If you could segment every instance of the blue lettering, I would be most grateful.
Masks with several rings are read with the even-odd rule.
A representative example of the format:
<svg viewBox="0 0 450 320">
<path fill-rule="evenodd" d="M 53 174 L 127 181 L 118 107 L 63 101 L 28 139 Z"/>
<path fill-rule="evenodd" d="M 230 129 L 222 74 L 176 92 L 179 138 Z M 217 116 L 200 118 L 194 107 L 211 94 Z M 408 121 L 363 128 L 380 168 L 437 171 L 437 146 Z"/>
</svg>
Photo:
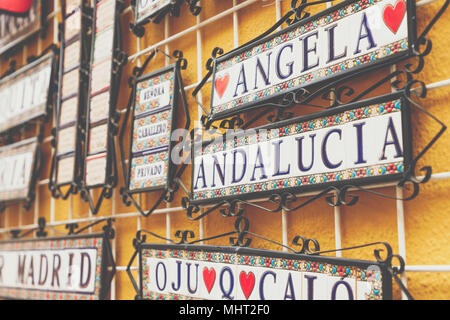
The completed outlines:
<svg viewBox="0 0 450 320">
<path fill-rule="evenodd" d="M 274 282 L 275 284 L 276 282 L 276 273 L 272 271 L 266 271 L 262 276 L 260 282 L 260 287 L 259 285 L 260 293 L 260 298 L 261 300 L 265 300 L 264 291 L 264 282 L 267 275 L 269 275 L 273 276 Z"/>
<path fill-rule="evenodd" d="M 387 159 L 385 155 L 386 147 L 386 146 L 390 145 L 394 145 L 394 146 L 396 150 L 396 154 L 395 158 L 398 158 L 403 157 L 403 153 L 400 144 L 393 121 L 392 117 L 390 117 L 389 120 L 388 126 L 386 132 L 385 140 L 383 148 L 382 156 L 381 156 L 380 160 L 385 160 Z M 389 133 L 391 133 L 391 135 L 393 140 L 388 141 L 387 142 Z"/>
<path fill-rule="evenodd" d="M 326 150 L 328 139 L 333 133 L 338 133 L 339 135 L 340 140 L 341 138 L 342 130 L 340 129 L 332 129 L 334 130 L 330 130 L 326 135 L 323 141 L 322 148 L 322 159 L 325 166 L 330 169 L 335 169 L 342 165 L 343 160 L 338 163 L 336 164 L 333 164 L 329 161 L 328 156 Z"/>
<path fill-rule="evenodd" d="M 356 50 L 354 54 L 358 54 L 361 52 L 359 48 L 361 39 L 368 38 L 369 43 L 369 47 L 366 49 L 369 50 L 377 46 L 377 45 L 374 41 L 372 33 L 368 25 L 367 17 L 365 12 L 364 11 L 360 28 L 357 45 Z M 363 34 L 362 36 L 363 29 L 364 26 L 365 32 L 364 36 Z"/>
</svg>

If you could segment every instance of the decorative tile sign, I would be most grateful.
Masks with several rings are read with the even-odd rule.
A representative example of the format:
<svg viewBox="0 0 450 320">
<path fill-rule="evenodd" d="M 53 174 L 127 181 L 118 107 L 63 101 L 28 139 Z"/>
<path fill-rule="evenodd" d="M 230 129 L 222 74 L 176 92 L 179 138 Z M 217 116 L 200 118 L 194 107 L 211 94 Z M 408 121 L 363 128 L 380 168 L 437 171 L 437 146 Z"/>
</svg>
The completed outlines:
<svg viewBox="0 0 450 320">
<path fill-rule="evenodd" d="M 33 300 L 97 300 L 106 298 L 105 286 L 106 262 L 107 240 L 102 233 L 83 236 L 75 236 L 63 238 L 19 240 L 0 242 L 0 297 L 7 298 Z"/>
<path fill-rule="evenodd" d="M 172 0 L 137 0 L 136 3 L 135 16 L 135 20 L 137 24 L 149 18 L 151 18 L 161 13 L 166 10 L 172 5 L 174 5 L 176 1 Z"/>
<path fill-rule="evenodd" d="M 294 90 L 331 79 L 351 72 L 355 73 L 408 57 L 412 51 L 411 47 L 415 39 L 415 0 L 348 0 L 299 22 L 275 34 L 224 55 L 215 61 L 210 113 L 213 119 L 223 118 L 261 105 L 269 99 L 275 98 Z"/>
<path fill-rule="evenodd" d="M 14 144 L 0 147 L 0 202 L 6 202 L 20 200 L 26 200 L 29 196 L 31 191 L 33 179 L 35 175 L 35 169 L 39 145 L 37 138 L 32 138 Z"/>
<path fill-rule="evenodd" d="M 66 16 L 67 16 L 74 12 L 77 8 L 81 7 L 81 1 L 83 0 L 66 0 L 65 3 L 65 12 Z"/>
<path fill-rule="evenodd" d="M 194 149 L 193 158 L 192 186 L 193 202 L 204 202 L 227 198 L 253 198 L 268 196 L 273 193 L 287 191 L 297 193 L 303 191 L 347 184 L 365 184 L 383 181 L 399 180 L 404 174 L 411 160 L 411 142 L 409 108 L 406 100 L 399 94 L 388 95 L 343 106 L 247 131 L 222 141 L 207 143 Z"/>
<path fill-rule="evenodd" d="M 116 32 L 117 2 L 113 0 L 102 0 L 96 2 L 94 24 L 94 32 L 91 56 L 91 74 L 88 103 L 88 115 L 86 124 L 88 135 L 86 145 L 85 174 L 85 183 L 88 188 L 105 185 L 107 176 L 107 171 L 111 166 L 109 162 L 108 150 L 110 117 L 113 100 L 115 100 L 110 98 L 116 94 L 112 91 L 114 87 L 112 83 L 114 78 L 113 73 L 113 69 L 114 51 L 117 46 Z"/>
<path fill-rule="evenodd" d="M 329 257 L 294 254 L 264 250 L 228 247 L 176 245 L 142 244 L 140 248 L 140 284 L 141 295 L 144 299 L 163 300 L 205 299 L 210 300 L 379 300 L 392 298 L 392 280 L 385 266 L 376 262 Z"/>
<path fill-rule="evenodd" d="M 48 109 L 50 91 L 54 62 L 54 54 L 52 53 L 42 57 L 12 74 L 0 80 L 0 99 L 1 103 L 0 108 L 0 132 L 2 132 L 37 118 L 46 114 Z"/>
<path fill-rule="evenodd" d="M 58 95 L 56 137 L 56 149 L 54 162 L 55 166 L 54 183 L 59 187 L 72 184 L 79 174 L 79 163 L 81 158 L 80 123 L 80 118 L 83 113 L 83 107 L 82 102 L 85 96 L 85 85 L 83 67 L 88 58 L 88 37 L 85 33 L 86 26 L 82 24 L 83 17 L 82 13 L 84 9 L 84 1 L 78 0 L 62 0 L 61 3 L 63 10 L 65 8 L 63 19 L 63 29 L 60 54 L 62 62 L 62 67 L 59 74 L 60 84 L 60 91 Z"/>
<path fill-rule="evenodd" d="M 129 188 L 130 192 L 139 192 L 163 189 L 167 186 L 169 180 L 170 170 L 170 164 L 171 136 L 174 122 L 174 107 L 176 104 L 177 81 L 176 80 L 178 69 L 173 65 L 137 79 L 135 87 L 135 102 L 132 113 L 133 114 L 132 131 L 130 144 L 129 173 Z"/>
<path fill-rule="evenodd" d="M 17 16 L 6 13 L 0 13 L 0 54 L 1 54 L 23 41 L 31 35 L 41 29 L 42 0 L 34 0 L 32 5 L 26 16 Z"/>
<path fill-rule="evenodd" d="M 82 10 L 81 8 L 77 8 L 77 10 L 67 17 L 66 18 L 64 22 L 65 26 L 64 39 L 67 42 L 71 40 L 75 37 L 79 37 L 82 30 Z"/>
</svg>

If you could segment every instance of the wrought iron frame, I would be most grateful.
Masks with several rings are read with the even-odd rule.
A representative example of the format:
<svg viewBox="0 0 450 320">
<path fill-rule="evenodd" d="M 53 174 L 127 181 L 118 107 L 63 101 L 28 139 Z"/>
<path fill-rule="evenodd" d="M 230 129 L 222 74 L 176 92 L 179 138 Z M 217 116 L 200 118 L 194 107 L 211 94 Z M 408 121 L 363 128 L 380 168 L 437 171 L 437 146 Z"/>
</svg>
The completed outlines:
<svg viewBox="0 0 450 320">
<path fill-rule="evenodd" d="M 181 74 L 181 70 L 187 69 L 187 60 L 183 57 L 183 53 L 177 50 L 173 53 L 173 57 L 164 52 L 159 49 L 155 49 L 147 58 L 141 67 L 135 67 L 132 75 L 129 80 L 129 85 L 131 92 L 119 137 L 119 142 L 122 168 L 125 187 L 120 189 L 123 203 L 127 206 L 134 205 L 142 215 L 146 217 L 152 214 L 155 209 L 164 201 L 168 203 L 173 202 L 174 194 L 179 189 L 179 179 L 185 170 L 186 166 L 184 164 L 177 172 L 177 166 L 172 163 L 170 153 L 173 148 L 175 141 L 170 140 L 169 147 L 169 157 L 168 182 L 165 187 L 152 188 L 135 190 L 131 191 L 129 187 L 131 167 L 132 151 L 132 133 L 130 133 L 130 143 L 128 151 L 128 157 L 126 157 L 124 147 L 124 136 L 127 129 L 127 125 L 131 114 L 133 122 L 134 114 L 134 108 L 136 97 L 136 89 L 137 83 L 154 76 L 160 74 L 173 70 L 175 74 L 174 95 L 174 100 L 172 106 L 172 123 L 175 123 L 175 117 L 180 103 L 182 104 L 186 119 L 184 128 L 186 131 L 190 128 L 191 121 L 182 79 Z M 139 203 L 134 199 L 133 195 L 145 192 L 155 191 L 156 190 L 162 190 L 162 193 L 154 205 L 149 211 L 145 212 Z M 143 75 L 150 61 L 154 58 L 157 53 L 163 54 L 175 63 L 171 65 L 160 69 L 145 75 Z M 126 159 L 129 161 L 127 166 Z M 174 129 L 172 125 L 172 133 Z"/>
<path fill-rule="evenodd" d="M 309 6 L 330 2 L 332 1 L 316 1 L 308 3 L 304 0 L 297 6 L 298 0 L 291 0 L 291 10 L 272 27 L 261 35 L 231 51 L 224 54 L 223 49 L 219 48 L 214 49 L 212 56 L 206 66 L 208 73 L 194 91 L 193 96 L 195 97 L 209 79 L 212 77 L 212 83 L 215 83 L 216 65 L 252 48 L 271 39 L 279 36 L 328 13 L 336 11 L 356 1 L 354 0 L 347 0 L 326 9 L 312 16 L 305 14 L 301 17 L 302 11 Z M 211 91 L 210 110 L 208 111 L 203 107 L 207 120 L 211 122 L 219 120 L 273 104 L 276 105 L 278 100 L 284 100 L 291 94 L 297 95 L 298 92 L 305 92 L 313 86 L 325 84 L 344 78 L 348 75 L 354 76 L 356 73 L 369 72 L 381 67 L 393 64 L 415 55 L 413 46 L 409 46 L 408 50 L 394 54 L 367 65 L 365 64 L 328 76 L 326 78 L 314 80 L 305 84 L 285 90 L 271 96 L 247 103 L 235 108 L 218 113 L 211 113 L 215 91 L 213 85 Z M 416 43 L 415 7 L 415 0 L 405 0 L 407 4 L 408 32 L 408 43 L 412 44 Z M 285 22 L 288 23 L 288 27 L 274 33 L 275 30 Z"/>
<path fill-rule="evenodd" d="M 53 140 L 52 138 L 53 156 L 48 187 L 53 198 L 65 200 L 72 194 L 77 194 L 80 189 L 83 172 L 82 142 L 85 134 L 84 122 L 87 85 L 90 76 L 89 59 L 92 32 L 93 8 L 88 6 L 86 0 L 80 0 L 80 7 L 66 15 L 66 0 L 60 0 L 60 4 L 62 17 L 62 21 L 59 25 L 60 55 L 59 65 L 58 84 L 57 99 L 55 111 L 56 126 L 52 131 Z M 75 150 L 69 154 L 59 156 L 57 148 L 58 144 L 58 134 L 59 130 L 71 127 L 75 126 Z M 75 123 L 71 125 L 71 123 L 65 124 L 61 129 L 60 124 L 60 117 L 63 100 L 65 101 L 73 98 L 77 98 L 77 113 Z M 79 68 L 79 75 L 78 92 L 69 96 L 63 97 L 62 92 L 62 83 L 63 75 Z M 77 10 L 81 10 L 81 34 L 75 36 L 71 39 L 65 40 L 65 23 L 67 18 L 75 14 Z M 76 41 L 80 41 L 80 60 L 77 65 L 71 66 L 69 70 L 64 70 L 64 52 L 65 48 Z M 75 157 L 72 176 L 73 181 L 58 183 L 58 164 L 60 160 L 71 156 Z M 68 188 L 64 192 L 63 188 Z"/>
<path fill-rule="evenodd" d="M 167 0 L 170 2 L 152 14 L 146 16 L 141 19 L 137 20 L 137 6 L 136 2 L 141 0 L 131 0 L 131 4 L 133 15 L 133 22 L 130 23 L 130 29 L 134 35 L 140 38 L 144 36 L 145 32 L 144 24 L 145 25 L 151 22 L 159 24 L 164 17 L 168 14 L 175 17 L 179 17 L 182 3 L 186 3 L 188 5 L 190 13 L 194 16 L 200 15 L 201 8 L 198 4 L 199 0 Z"/>
<path fill-rule="evenodd" d="M 405 272 L 405 261 L 400 255 L 394 254 L 391 246 L 385 242 L 376 242 L 339 249 L 329 250 L 321 250 L 319 242 L 315 239 L 305 237 L 297 235 L 292 239 L 292 245 L 299 248 L 298 250 L 249 231 L 250 221 L 243 215 L 245 211 L 241 209 L 236 213 L 232 213 L 220 212 L 225 217 L 235 218 L 235 228 L 229 232 L 209 237 L 203 239 L 193 240 L 196 236 L 192 230 L 177 230 L 174 237 L 179 240 L 168 239 L 147 230 L 139 230 L 133 240 L 133 246 L 135 250 L 127 266 L 127 273 L 136 293 L 135 300 L 143 300 L 142 283 L 142 249 L 159 249 L 163 250 L 173 248 L 177 248 L 180 250 L 211 250 L 219 252 L 227 251 L 253 255 L 260 255 L 278 257 L 288 257 L 289 259 L 312 260 L 319 260 L 325 262 L 338 262 L 345 264 L 346 261 L 354 264 L 361 263 L 366 266 L 366 263 L 378 265 L 382 271 L 382 275 L 384 279 L 389 279 L 387 283 L 383 283 L 383 299 L 392 299 L 392 284 L 391 279 L 393 278 L 401 290 L 410 301 L 414 299 L 399 277 L 399 276 Z M 358 260 L 345 259 L 326 256 L 322 256 L 322 254 L 353 250 L 371 247 L 379 247 L 373 251 L 376 262 L 370 262 Z M 287 250 L 289 252 L 284 252 L 253 249 L 248 248 L 254 238 L 267 242 Z M 230 247 L 219 246 L 203 245 L 203 242 L 214 240 L 229 237 Z M 137 257 L 139 258 L 139 286 L 136 281 L 131 270 L 133 264 Z M 147 235 L 165 241 L 169 244 L 156 244 L 147 242 Z M 396 261 L 399 265 L 393 265 Z"/>
<path fill-rule="evenodd" d="M 115 138 L 118 134 L 120 117 L 120 113 L 116 110 L 121 78 L 122 74 L 122 69 L 128 61 L 128 56 L 123 50 L 121 29 L 120 14 L 125 8 L 125 3 L 122 1 L 116 1 L 115 8 L 115 14 L 113 43 L 111 74 L 110 78 L 111 82 L 108 90 L 109 94 L 109 115 L 106 121 L 107 127 L 107 131 L 106 170 L 104 183 L 93 185 L 86 185 L 86 162 L 89 152 L 90 131 L 91 127 L 90 120 L 91 90 L 91 81 L 89 80 L 87 85 L 86 106 L 85 113 L 84 140 L 83 175 L 80 181 L 80 194 L 83 201 L 88 202 L 92 214 L 97 214 L 100 209 L 103 199 L 110 199 L 112 196 L 112 191 L 117 185 L 118 170 L 117 165 Z M 94 49 L 95 36 L 92 36 L 92 40 L 90 57 L 89 74 L 92 75 L 92 61 L 94 54 Z M 95 35 L 97 6 L 95 6 L 92 18 L 92 27 L 91 25 L 92 34 Z M 95 203 L 90 191 L 99 188 L 102 190 L 99 197 Z M 102 123 L 96 125 L 102 125 Z"/>
<path fill-rule="evenodd" d="M 71 240 L 95 238 L 103 237 L 102 264 L 100 273 L 101 275 L 99 298 L 100 300 L 104 300 L 108 299 L 108 295 L 111 287 L 112 280 L 116 272 L 116 265 L 110 242 L 115 236 L 115 231 L 112 226 L 113 219 L 107 218 L 97 221 L 77 230 L 79 228 L 78 224 L 67 224 L 66 228 L 68 232 L 67 236 L 47 238 L 48 234 L 47 227 L 47 223 L 45 218 L 41 217 L 38 221 L 38 226 L 25 232 L 21 233 L 21 230 L 10 230 L 11 239 L 0 243 L 14 243 L 19 241 L 30 242 L 46 240 L 50 241 L 55 240 Z M 106 222 L 102 229 L 104 231 L 100 233 L 82 234 L 85 231 L 94 226 Z M 34 233 L 35 239 L 30 239 L 26 237 Z M 12 297 L 4 297 L 8 299 Z"/>
<path fill-rule="evenodd" d="M 301 88 L 296 91 L 287 93 L 280 98 L 263 106 L 261 112 L 246 122 L 239 115 L 218 122 L 210 119 L 207 114 L 202 117 L 204 129 L 211 135 L 220 134 L 220 129 L 248 129 L 255 122 L 266 117 L 267 123 L 274 123 L 288 119 L 293 116 L 292 108 L 308 106 L 324 110 L 358 102 L 367 96 L 382 85 L 389 84 L 394 92 L 401 94 L 410 106 L 411 110 L 415 109 L 438 124 L 440 129 L 410 162 L 410 166 L 396 186 L 403 187 L 408 183 L 412 185 L 412 193 L 402 198 L 375 191 L 354 183 L 349 183 L 339 186 L 329 186 L 307 200 L 294 204 L 298 199 L 295 193 L 287 192 L 273 193 L 267 200 L 272 204 L 271 208 L 251 202 L 239 199 L 223 200 L 217 200 L 214 205 L 201 212 L 201 207 L 193 202 L 191 193 L 186 191 L 187 197 L 183 198 L 182 205 L 187 211 L 188 218 L 195 220 L 199 219 L 218 209 L 235 213 L 240 203 L 269 212 L 279 212 L 283 210 L 289 212 L 297 210 L 320 198 L 324 197 L 329 205 L 335 207 L 344 205 L 349 206 L 356 205 L 360 196 L 349 194 L 351 190 L 366 192 L 387 199 L 408 201 L 416 198 L 420 190 L 420 185 L 428 182 L 432 174 L 432 168 L 428 165 L 419 169 L 424 174 L 420 180 L 416 175 L 417 163 L 431 148 L 448 128 L 444 123 L 414 100 L 413 98 L 427 98 L 427 88 L 423 81 L 417 80 L 414 76 L 422 71 L 425 65 L 425 57 L 431 52 L 432 42 L 426 36 L 448 7 L 450 0 L 445 2 L 411 46 L 412 52 L 411 62 L 391 72 L 370 86 L 359 91 L 345 84 L 362 74 L 348 74 L 312 91 Z M 302 12 L 306 7 L 329 1 L 319 1 L 308 3 L 304 0 L 296 7 L 298 1 L 292 0 L 292 11 L 287 14 L 270 29 L 257 39 L 269 34 L 284 22 L 300 21 L 310 15 Z M 223 49 L 215 48 L 211 57 L 207 63 L 208 73 L 192 94 L 194 98 L 212 75 L 214 61 L 218 55 L 223 54 Z M 191 151 L 194 144 L 202 144 L 202 137 L 194 130 L 191 134 Z M 321 98 L 325 103 L 311 102 L 317 98 Z M 200 106 L 206 111 L 201 104 L 197 101 Z M 296 16 L 293 20 L 289 17 Z"/>
</svg>

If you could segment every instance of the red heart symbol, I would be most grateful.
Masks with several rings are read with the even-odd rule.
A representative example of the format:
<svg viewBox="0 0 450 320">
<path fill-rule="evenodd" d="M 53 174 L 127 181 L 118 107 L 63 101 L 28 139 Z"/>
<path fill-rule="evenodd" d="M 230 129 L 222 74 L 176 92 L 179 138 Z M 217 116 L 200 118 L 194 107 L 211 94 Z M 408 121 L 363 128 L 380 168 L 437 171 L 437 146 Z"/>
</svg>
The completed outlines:
<svg viewBox="0 0 450 320">
<path fill-rule="evenodd" d="M 248 299 L 253 290 L 255 282 L 255 275 L 251 272 L 247 273 L 243 271 L 240 274 L 239 278 L 241 287 L 245 297 Z"/>
<path fill-rule="evenodd" d="M 384 8 L 383 15 L 383 20 L 386 26 L 395 34 L 398 30 L 402 22 L 405 15 L 406 9 L 406 5 L 405 1 L 401 0 L 400 0 L 396 2 L 395 9 L 392 5 L 388 5 Z"/>
<path fill-rule="evenodd" d="M 215 86 L 216 90 L 220 97 L 221 99 L 228 85 L 230 77 L 229 74 L 227 74 L 222 77 L 218 78 L 216 78 L 215 82 Z"/>
<path fill-rule="evenodd" d="M 215 282 L 216 274 L 215 270 L 212 268 L 211 267 L 209 271 L 207 267 L 206 266 L 203 270 L 203 276 L 204 282 L 208 291 L 208 293 L 210 293 L 212 289 Z"/>
</svg>

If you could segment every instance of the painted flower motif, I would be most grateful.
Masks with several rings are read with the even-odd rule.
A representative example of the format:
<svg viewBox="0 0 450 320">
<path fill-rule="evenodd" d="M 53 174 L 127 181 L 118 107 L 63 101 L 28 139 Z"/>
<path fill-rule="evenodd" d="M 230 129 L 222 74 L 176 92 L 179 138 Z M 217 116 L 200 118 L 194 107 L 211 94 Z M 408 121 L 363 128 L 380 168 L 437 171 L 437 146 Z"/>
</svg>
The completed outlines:
<svg viewBox="0 0 450 320">
<path fill-rule="evenodd" d="M 334 124 L 335 122 L 335 120 L 333 116 L 330 116 L 327 120 L 327 124 L 330 125 Z"/>
<path fill-rule="evenodd" d="M 388 102 L 385 107 L 387 112 L 390 113 L 392 112 L 395 107 L 396 106 L 392 103 L 394 102 Z"/>
<path fill-rule="evenodd" d="M 361 168 L 357 170 L 356 173 L 357 177 L 359 177 L 360 178 L 365 176 L 366 174 L 366 170 L 362 168 Z"/>
<path fill-rule="evenodd" d="M 394 174 L 396 171 L 397 170 L 397 166 L 394 164 L 390 164 L 386 169 L 389 174 Z"/>
<path fill-rule="evenodd" d="M 355 117 L 358 119 L 362 119 L 361 118 L 364 114 L 363 110 L 360 108 L 358 108 L 355 113 Z"/>
<path fill-rule="evenodd" d="M 336 271 L 336 273 L 338 273 L 341 277 L 345 275 L 346 273 L 345 267 L 341 266 L 339 266 Z"/>
</svg>

